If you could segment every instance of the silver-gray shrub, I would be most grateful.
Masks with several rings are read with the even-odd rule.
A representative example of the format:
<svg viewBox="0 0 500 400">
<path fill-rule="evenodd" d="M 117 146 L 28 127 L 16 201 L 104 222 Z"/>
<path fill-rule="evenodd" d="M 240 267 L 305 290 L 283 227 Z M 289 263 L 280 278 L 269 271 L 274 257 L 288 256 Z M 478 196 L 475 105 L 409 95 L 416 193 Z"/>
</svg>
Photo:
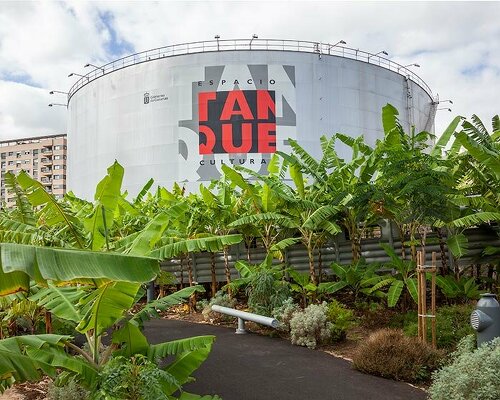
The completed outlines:
<svg viewBox="0 0 500 400">
<path fill-rule="evenodd" d="M 475 349 L 475 341 L 473 336 L 470 335 L 463 338 L 460 342 L 456 350 L 451 356 L 452 361 L 449 365 L 445 366 L 433 374 L 433 383 L 429 390 L 430 400 L 496 400 L 500 399 L 500 337 Z"/>
<path fill-rule="evenodd" d="M 272 312 L 272 316 L 279 321 L 280 325 L 279 324 L 279 329 L 286 332 L 290 332 L 290 323 L 293 316 L 297 312 L 301 311 L 300 307 L 296 304 L 294 302 L 292 298 L 287 298 L 280 307 L 275 308 Z"/>
<path fill-rule="evenodd" d="M 303 346 L 313 349 L 322 344 L 327 343 L 330 339 L 332 327 L 332 323 L 328 321 L 327 315 L 328 311 L 328 306 L 326 302 L 319 305 L 312 304 L 302 311 L 296 312 L 293 316 L 290 322 L 290 334 L 292 344 Z"/>
</svg>

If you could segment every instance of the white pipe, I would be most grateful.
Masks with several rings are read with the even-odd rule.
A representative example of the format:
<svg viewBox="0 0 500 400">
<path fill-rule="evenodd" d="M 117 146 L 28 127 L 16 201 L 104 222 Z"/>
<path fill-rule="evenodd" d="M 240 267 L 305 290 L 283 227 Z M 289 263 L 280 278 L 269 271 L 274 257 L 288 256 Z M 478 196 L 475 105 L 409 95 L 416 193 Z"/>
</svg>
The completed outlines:
<svg viewBox="0 0 500 400">
<path fill-rule="evenodd" d="M 211 308 L 213 311 L 232 316 L 238 318 L 238 328 L 235 333 L 245 333 L 245 321 L 250 321 L 275 328 L 279 327 L 279 323 L 276 319 L 255 314 L 230 308 L 217 305 L 213 305 Z"/>
</svg>

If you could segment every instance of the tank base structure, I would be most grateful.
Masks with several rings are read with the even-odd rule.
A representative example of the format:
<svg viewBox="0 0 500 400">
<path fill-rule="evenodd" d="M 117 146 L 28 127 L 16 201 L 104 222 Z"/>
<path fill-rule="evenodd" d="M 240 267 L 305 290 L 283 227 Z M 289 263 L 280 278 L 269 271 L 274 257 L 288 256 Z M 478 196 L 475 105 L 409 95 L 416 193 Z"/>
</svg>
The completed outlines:
<svg viewBox="0 0 500 400">
<path fill-rule="evenodd" d="M 239 165 L 264 173 L 271 157 L 277 151 L 290 152 L 289 138 L 294 139 L 313 156 L 321 156 L 320 137 L 340 132 L 355 137 L 363 135 L 368 144 L 373 145 L 383 134 L 381 108 L 389 103 L 399 110 L 401 123 L 406 130 L 415 125 L 417 130 L 433 131 L 436 102 L 429 87 L 408 68 L 381 56 L 342 46 L 302 41 L 261 39 L 219 40 L 173 45 L 128 56 L 97 68 L 75 82 L 68 95 L 68 186 L 77 196 L 93 199 L 95 187 L 115 159 L 125 167 L 124 188 L 132 195 L 136 195 L 150 178 L 154 178 L 155 184 L 170 188 L 176 181 L 190 191 L 197 190 L 200 184 L 220 177 L 222 164 Z M 340 148 L 340 156 L 348 156 L 348 148 Z"/>
</svg>

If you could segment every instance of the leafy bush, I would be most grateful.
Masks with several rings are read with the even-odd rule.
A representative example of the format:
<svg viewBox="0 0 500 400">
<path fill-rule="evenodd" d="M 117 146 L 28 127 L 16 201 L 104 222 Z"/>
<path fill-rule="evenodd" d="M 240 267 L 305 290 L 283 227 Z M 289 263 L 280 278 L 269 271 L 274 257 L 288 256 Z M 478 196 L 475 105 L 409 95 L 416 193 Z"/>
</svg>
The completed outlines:
<svg viewBox="0 0 500 400">
<path fill-rule="evenodd" d="M 312 304 L 302 311 L 295 312 L 290 322 L 291 336 L 291 340 L 292 344 L 304 346 L 313 349 L 318 345 L 327 343 L 330 339 L 333 324 L 327 320 L 328 306 L 326 302 L 324 302 L 320 305 Z"/>
<path fill-rule="evenodd" d="M 53 384 L 49 387 L 47 395 L 48 400 L 84 400 L 89 398 L 89 392 L 72 379 L 62 386 L 57 386 Z"/>
<path fill-rule="evenodd" d="M 223 294 L 220 290 L 209 302 L 207 306 L 205 306 L 202 312 L 205 320 L 208 321 L 217 323 L 224 322 L 231 322 L 233 319 L 233 317 L 223 314 L 217 312 L 213 312 L 211 308 L 213 305 L 217 305 L 225 307 L 233 308 L 237 302 L 227 294 Z"/>
<path fill-rule="evenodd" d="M 293 298 L 287 298 L 280 307 L 275 308 L 272 313 L 272 316 L 279 321 L 280 324 L 279 329 L 283 331 L 290 332 L 290 323 L 292 318 L 294 314 L 300 311 L 300 307 L 294 303 Z"/>
<path fill-rule="evenodd" d="M 340 303 L 334 300 L 328 304 L 327 318 L 330 323 L 331 321 L 331 335 L 330 340 L 334 342 L 343 340 L 346 338 L 347 330 L 353 326 L 355 322 L 355 318 L 352 310 L 348 309 Z"/>
<path fill-rule="evenodd" d="M 128 399 L 133 400 L 158 400 L 163 399 L 167 400 L 168 396 L 163 392 L 162 388 L 163 384 L 180 386 L 172 375 L 161 369 L 154 363 L 150 361 L 143 355 L 137 355 L 130 358 L 121 357 L 117 357 L 109 361 L 102 370 L 100 376 L 100 381 L 91 398 L 94 400 Z"/>
<path fill-rule="evenodd" d="M 252 278 L 250 283 L 247 288 L 248 301 L 248 305 L 252 312 L 262 315 L 269 316 L 272 314 L 273 309 L 280 307 L 283 303 L 290 295 L 290 289 L 288 283 L 282 280 L 277 279 L 275 270 L 263 268 L 256 271 Z"/>
<path fill-rule="evenodd" d="M 447 349 L 453 349 L 462 338 L 466 336 L 475 333 L 470 325 L 470 315 L 474 308 L 472 305 L 454 305 L 452 306 L 443 306 L 437 309 L 436 316 L 436 331 L 437 347 Z M 391 325 L 395 327 L 399 327 L 403 328 L 406 334 L 412 336 L 417 336 L 418 332 L 418 324 L 416 312 L 411 312 L 400 316 L 400 320 L 393 320 Z M 429 328 L 428 333 L 428 340 L 431 341 L 431 332 Z"/>
<path fill-rule="evenodd" d="M 414 337 L 408 337 L 404 335 L 403 331 L 392 329 L 381 329 L 370 335 L 368 339 L 360 344 L 355 353 L 353 359 L 353 364 L 355 368 L 363 372 L 388 378 L 410 382 L 414 382 L 425 381 L 430 378 L 432 371 L 438 368 L 443 357 L 442 352 L 433 349 L 428 345 L 423 343 Z"/>
<path fill-rule="evenodd" d="M 433 383 L 429 390 L 431 400 L 498 400 L 500 397 L 500 380 L 499 376 L 500 366 L 500 338 L 497 338 L 490 342 L 482 345 L 476 351 L 474 336 L 470 335 L 461 340 L 458 346 L 457 351 L 452 354 L 452 361 L 450 365 L 445 366 L 433 374 Z"/>
</svg>

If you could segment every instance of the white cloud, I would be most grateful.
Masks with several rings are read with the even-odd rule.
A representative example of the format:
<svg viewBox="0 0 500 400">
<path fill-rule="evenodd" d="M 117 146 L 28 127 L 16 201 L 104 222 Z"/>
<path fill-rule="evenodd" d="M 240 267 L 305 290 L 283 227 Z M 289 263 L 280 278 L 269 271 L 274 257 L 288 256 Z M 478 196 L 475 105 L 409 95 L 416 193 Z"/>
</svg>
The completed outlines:
<svg viewBox="0 0 500 400">
<path fill-rule="evenodd" d="M 66 127 L 64 109 L 48 108 L 47 104 L 58 99 L 48 96 L 50 89 L 67 90 L 73 81 L 66 76 L 71 72 L 84 73 L 83 66 L 86 62 L 104 63 L 117 55 L 110 55 L 109 48 L 113 35 L 101 18 L 106 15 L 118 42 L 130 43 L 136 51 L 178 43 L 212 39 L 216 33 L 225 39 L 250 37 L 254 32 L 262 38 L 285 38 L 334 42 L 344 38 L 350 47 L 375 52 L 386 49 L 393 60 L 403 64 L 418 63 L 422 67 L 415 70 L 442 99 L 451 97 L 453 112 L 439 111 L 436 120 L 436 132 L 440 133 L 456 114 L 468 116 L 476 112 L 489 126 L 489 119 L 498 112 L 497 92 L 500 87 L 500 3 L 444 2 L 253 2 L 94 2 L 74 1 L 64 2 L 3 2 L 0 12 L 0 80 L 0 128 L 0 139 L 58 133 Z M 38 86 L 42 89 L 31 88 L 29 84 Z M 15 84 L 7 80 L 19 80 Z"/>
</svg>

